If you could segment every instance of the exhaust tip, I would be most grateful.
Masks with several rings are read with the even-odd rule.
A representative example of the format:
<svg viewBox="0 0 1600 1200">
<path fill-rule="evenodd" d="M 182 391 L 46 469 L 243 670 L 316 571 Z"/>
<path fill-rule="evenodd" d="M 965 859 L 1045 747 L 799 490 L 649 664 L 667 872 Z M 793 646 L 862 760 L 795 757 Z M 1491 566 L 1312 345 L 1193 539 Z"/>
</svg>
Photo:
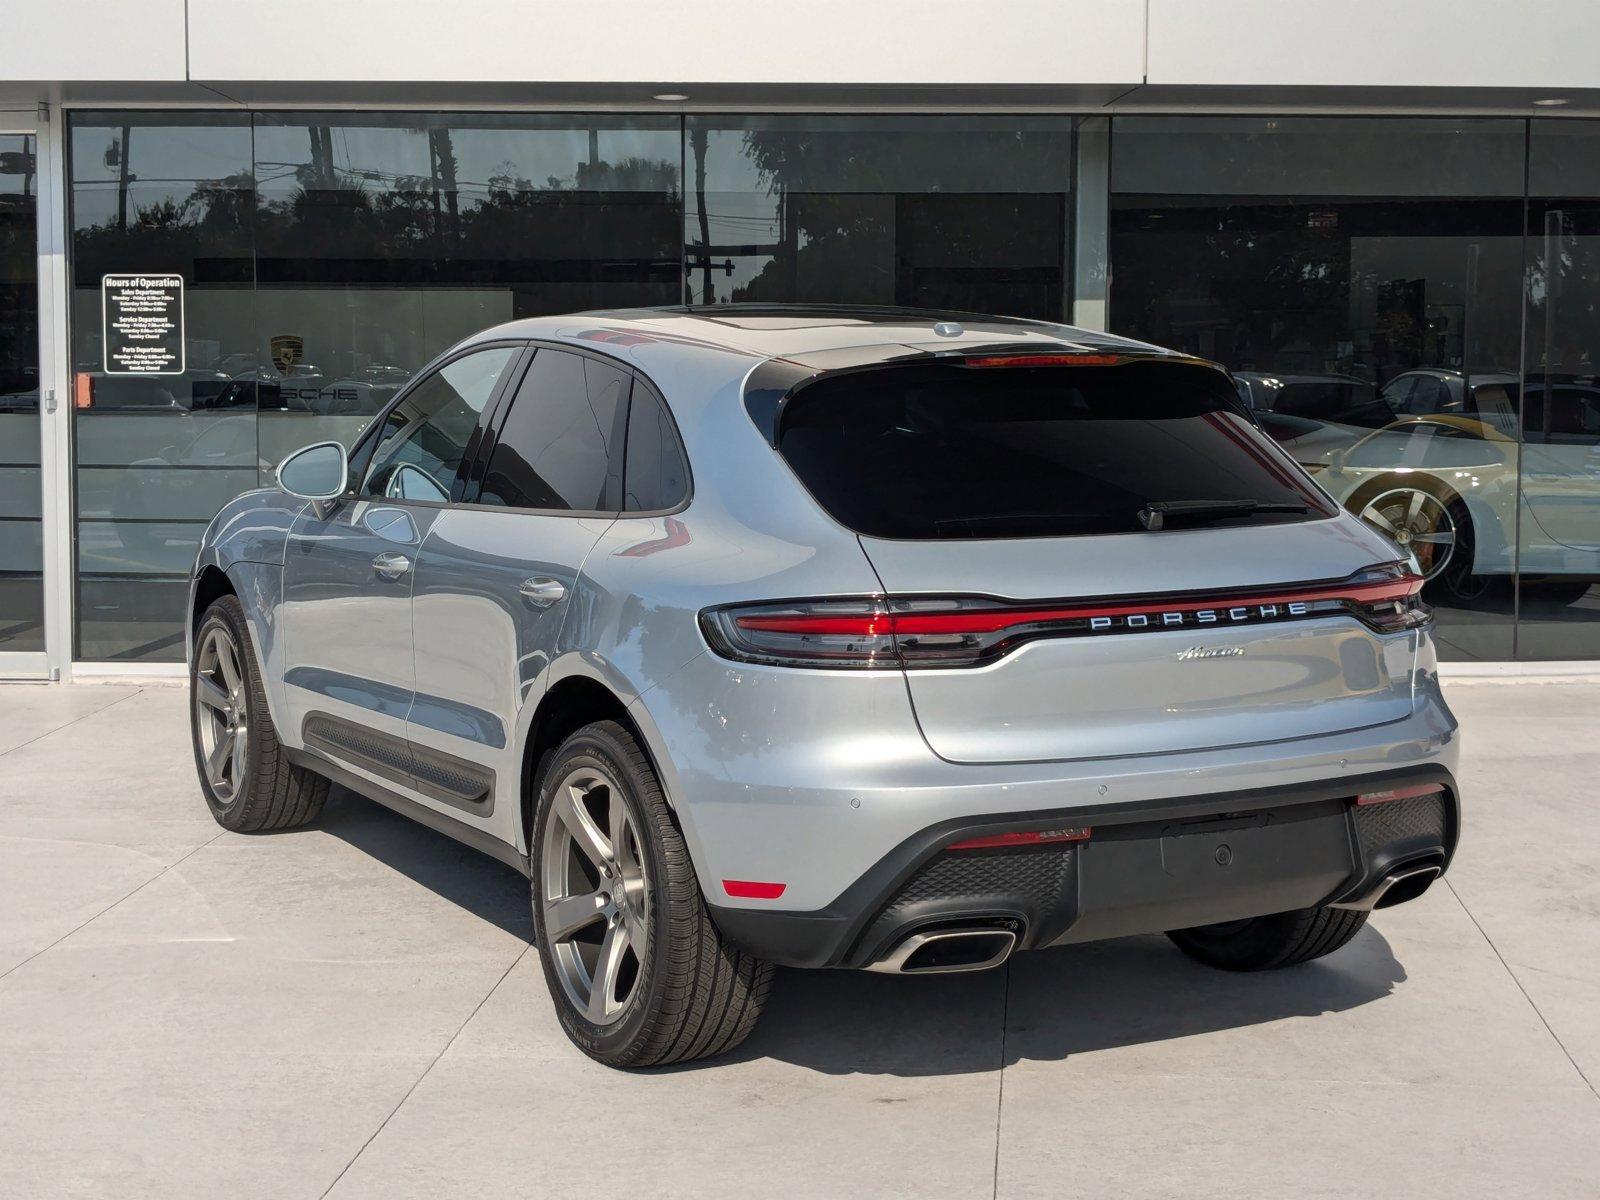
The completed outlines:
<svg viewBox="0 0 1600 1200">
<path fill-rule="evenodd" d="M 1394 906 L 1418 898 L 1443 874 L 1443 867 L 1437 862 L 1427 862 L 1399 868 L 1389 872 L 1369 891 L 1362 896 L 1333 905 L 1333 907 L 1363 911 L 1370 911 Z"/>
<path fill-rule="evenodd" d="M 988 969 L 1004 962 L 1015 949 L 1018 940 L 1014 930 L 1000 927 L 971 927 L 914 933 L 903 940 L 885 957 L 867 968 L 876 972 L 902 974 L 932 974 L 966 972 Z"/>
<path fill-rule="evenodd" d="M 1430 865 L 1390 876 L 1385 887 L 1373 903 L 1373 909 L 1380 909 L 1403 903 L 1421 896 L 1442 873 L 1438 865 Z"/>
</svg>

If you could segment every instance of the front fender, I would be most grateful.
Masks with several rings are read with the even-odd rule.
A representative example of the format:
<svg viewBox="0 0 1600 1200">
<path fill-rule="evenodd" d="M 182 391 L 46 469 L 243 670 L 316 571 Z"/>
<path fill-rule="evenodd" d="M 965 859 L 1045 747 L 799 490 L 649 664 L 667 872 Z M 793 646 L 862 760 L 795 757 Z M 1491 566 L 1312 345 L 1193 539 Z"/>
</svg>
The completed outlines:
<svg viewBox="0 0 1600 1200">
<path fill-rule="evenodd" d="M 191 574 L 185 634 L 186 661 L 192 664 L 199 586 L 209 567 L 224 573 L 244 612 L 248 635 L 261 673 L 269 711 L 280 740 L 291 746 L 299 746 L 298 734 L 281 719 L 287 708 L 283 685 L 285 651 L 280 637 L 283 563 L 289 530 L 306 504 L 274 489 L 246 493 L 225 505 L 213 519 L 203 536 Z"/>
</svg>

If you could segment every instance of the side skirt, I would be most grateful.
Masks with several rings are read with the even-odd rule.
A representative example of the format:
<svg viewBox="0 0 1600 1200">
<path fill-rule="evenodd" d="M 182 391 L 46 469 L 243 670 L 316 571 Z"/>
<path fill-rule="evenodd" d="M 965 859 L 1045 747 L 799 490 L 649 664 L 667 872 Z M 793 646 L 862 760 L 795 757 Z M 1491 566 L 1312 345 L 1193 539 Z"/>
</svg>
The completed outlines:
<svg viewBox="0 0 1600 1200">
<path fill-rule="evenodd" d="M 291 763 L 322 775 L 360 795 L 495 859 L 531 878 L 530 860 L 515 848 L 475 827 L 429 808 L 358 775 L 333 760 L 313 751 L 282 748 Z"/>
</svg>

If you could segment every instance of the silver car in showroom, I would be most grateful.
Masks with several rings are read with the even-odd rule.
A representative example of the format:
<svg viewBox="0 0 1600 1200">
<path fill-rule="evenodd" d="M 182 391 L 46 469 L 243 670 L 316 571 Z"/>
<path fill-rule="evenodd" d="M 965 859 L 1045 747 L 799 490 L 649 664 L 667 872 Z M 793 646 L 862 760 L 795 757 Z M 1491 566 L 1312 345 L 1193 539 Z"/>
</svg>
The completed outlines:
<svg viewBox="0 0 1600 1200">
<path fill-rule="evenodd" d="M 277 486 L 234 499 L 212 521 L 194 567 L 189 628 L 195 754 L 206 801 L 227 830 L 274 831 L 314 821 L 334 781 L 517 867 L 531 879 L 533 933 L 561 1025 L 580 1048 L 605 1064 L 645 1067 L 719 1054 L 750 1034 L 779 965 L 925 974 L 992 968 L 1018 950 L 1162 931 L 1197 961 L 1234 971 L 1290 966 L 1337 950 L 1374 910 L 1419 896 L 1448 866 L 1458 838 L 1457 725 L 1443 700 L 1421 583 L 1396 545 L 1344 511 L 1255 425 L 1224 370 L 1144 343 L 1028 320 L 874 309 L 722 306 L 596 313 L 518 321 L 468 338 L 418 373 L 351 446 L 310 445 L 282 462 Z"/>
</svg>

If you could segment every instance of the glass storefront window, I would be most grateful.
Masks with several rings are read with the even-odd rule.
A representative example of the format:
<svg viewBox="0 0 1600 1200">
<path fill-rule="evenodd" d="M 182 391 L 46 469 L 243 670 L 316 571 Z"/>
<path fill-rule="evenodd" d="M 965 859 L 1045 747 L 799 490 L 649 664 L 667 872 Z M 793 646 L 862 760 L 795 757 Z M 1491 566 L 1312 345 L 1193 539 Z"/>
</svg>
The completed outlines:
<svg viewBox="0 0 1600 1200">
<path fill-rule="evenodd" d="M 750 302 L 851 303 L 992 312 L 1060 320 L 1066 314 L 1072 129 L 1071 117 L 964 116 L 926 117 L 690 116 L 686 122 L 684 239 L 687 294 L 693 303 Z"/>
<path fill-rule="evenodd" d="M 40 406 L 37 217 L 38 180 L 36 139 L 31 135 L 0 133 L 0 654 L 44 651 L 40 434 Z"/>
<path fill-rule="evenodd" d="M 618 117 L 595 125 L 572 118 L 355 114 L 257 115 L 254 134 L 258 191 L 258 367 L 263 461 L 272 462 L 307 441 L 337 437 L 348 444 L 405 380 L 439 351 L 478 330 L 521 317 L 598 308 L 679 302 L 680 134 L 676 117 Z"/>
<path fill-rule="evenodd" d="M 72 329 L 77 493 L 77 658 L 178 661 L 188 572 L 206 522 L 230 497 L 269 479 L 278 462 L 297 447 L 335 436 L 348 444 L 415 370 L 465 335 L 514 318 L 589 308 L 675 303 L 681 301 L 681 122 L 675 117 L 306 113 L 242 114 L 111 113 L 74 116 L 70 145 L 74 291 Z M 133 272 L 182 277 L 185 362 L 181 373 L 125 375 L 106 370 L 103 276 Z"/>
<path fill-rule="evenodd" d="M 1427 595 L 1438 611 L 1442 656 L 1504 660 L 1512 655 L 1518 456 L 1515 422 L 1521 342 L 1522 205 L 1525 127 L 1522 121 L 1292 117 L 1126 117 L 1113 120 L 1110 225 L 1110 329 L 1217 360 L 1235 371 L 1241 394 L 1262 422 L 1344 505 L 1404 544 L 1430 579 Z"/>
<path fill-rule="evenodd" d="M 249 117 L 236 114 L 115 114 L 74 119 L 70 143 L 73 297 L 72 352 L 76 513 L 76 658 L 181 660 L 188 574 L 200 535 L 219 506 L 258 480 L 254 392 L 244 379 L 255 336 L 253 229 L 255 203 Z M 108 274 L 140 274 L 183 279 L 183 355 L 169 374 L 109 372 L 101 280 Z"/>
<path fill-rule="evenodd" d="M 1532 121 L 1530 136 L 1525 359 L 1521 400 L 1522 458 L 1518 608 L 1518 657 L 1535 659 L 1583 659 L 1600 657 L 1600 571 L 1600 130 L 1593 122 Z"/>
</svg>

